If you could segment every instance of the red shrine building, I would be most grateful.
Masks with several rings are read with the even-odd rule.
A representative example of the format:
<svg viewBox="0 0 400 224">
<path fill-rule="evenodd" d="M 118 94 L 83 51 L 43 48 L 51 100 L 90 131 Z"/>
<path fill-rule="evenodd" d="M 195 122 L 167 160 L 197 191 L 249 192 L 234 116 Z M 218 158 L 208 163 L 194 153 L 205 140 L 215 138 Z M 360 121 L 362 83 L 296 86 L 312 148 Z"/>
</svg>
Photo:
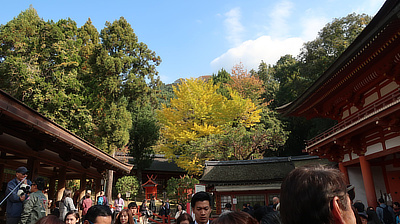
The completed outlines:
<svg viewBox="0 0 400 224">
<path fill-rule="evenodd" d="M 289 116 L 301 116 L 310 119 L 320 117 L 330 118 L 338 121 L 337 125 L 308 141 L 305 150 L 308 154 L 338 162 L 340 170 L 344 173 L 349 183 L 355 186 L 356 192 L 356 200 L 361 200 L 365 205 L 377 207 L 377 198 L 383 197 L 390 204 L 400 200 L 400 58 L 400 0 L 387 0 L 371 22 L 349 47 L 324 73 L 309 89 L 293 102 L 279 108 L 279 112 Z"/>
</svg>

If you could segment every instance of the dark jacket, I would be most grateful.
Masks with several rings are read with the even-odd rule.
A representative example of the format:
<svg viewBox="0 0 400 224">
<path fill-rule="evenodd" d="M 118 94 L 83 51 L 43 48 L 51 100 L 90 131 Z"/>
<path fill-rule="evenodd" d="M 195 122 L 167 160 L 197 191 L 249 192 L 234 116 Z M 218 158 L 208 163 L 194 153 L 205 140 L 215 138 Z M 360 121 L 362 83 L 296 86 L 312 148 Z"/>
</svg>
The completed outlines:
<svg viewBox="0 0 400 224">
<path fill-rule="evenodd" d="M 159 215 L 161 216 L 165 216 L 166 214 L 166 210 L 165 206 L 161 206 L 160 208 Z"/>
<path fill-rule="evenodd" d="M 7 217 L 12 217 L 14 218 L 18 217 L 18 219 L 21 215 L 23 207 L 23 202 L 21 201 L 19 196 L 17 195 L 18 189 L 16 189 L 9 197 L 7 200 L 7 204 L 6 211 Z M 19 183 L 19 182 L 16 177 L 14 179 L 7 183 L 6 195 L 8 195 Z M 31 181 L 27 180 L 28 185 L 31 185 Z"/>
<path fill-rule="evenodd" d="M 24 201 L 23 206 L 24 207 L 23 211 L 21 215 L 21 219 L 20 223 L 23 224 L 35 224 L 37 220 L 41 218 L 46 216 L 46 210 L 48 206 L 48 202 L 46 196 L 39 189 L 39 191 L 31 193 L 28 198 Z"/>
</svg>

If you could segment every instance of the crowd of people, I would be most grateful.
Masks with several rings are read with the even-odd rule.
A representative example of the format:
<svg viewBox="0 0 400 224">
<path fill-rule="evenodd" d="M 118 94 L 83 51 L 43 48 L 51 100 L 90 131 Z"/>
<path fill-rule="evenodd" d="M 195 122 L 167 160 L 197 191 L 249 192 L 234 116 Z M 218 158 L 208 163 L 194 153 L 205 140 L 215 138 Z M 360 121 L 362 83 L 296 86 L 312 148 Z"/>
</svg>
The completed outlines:
<svg viewBox="0 0 400 224">
<path fill-rule="evenodd" d="M 366 207 L 361 201 L 355 201 L 355 191 L 354 186 L 346 184 L 343 174 L 337 169 L 320 166 L 296 168 L 285 178 L 281 186 L 280 198 L 274 197 L 271 205 L 267 206 L 244 204 L 242 211 L 232 211 L 232 203 L 227 203 L 218 218 L 211 219 L 213 200 L 208 192 L 198 192 L 192 196 L 190 205 L 192 212 L 186 212 L 183 204 L 177 204 L 176 213 L 171 214 L 171 205 L 168 199 L 161 201 L 161 205 L 158 210 L 158 216 L 167 217 L 163 222 L 174 217 L 177 224 L 237 224 L 241 223 L 248 224 L 293 224 L 312 223 L 333 224 L 337 223 L 346 224 L 400 224 L 400 204 L 394 201 L 393 206 L 388 206 L 383 198 L 378 198 L 378 207 Z M 6 191 L 7 198 L 6 215 L 6 224 L 100 224 L 147 224 L 150 217 L 154 218 L 156 211 L 156 200 L 154 196 L 149 200 L 144 199 L 139 207 L 136 202 L 130 202 L 125 210 L 125 203 L 120 193 L 111 204 L 103 192 L 93 202 L 90 189 L 85 192 L 85 196 L 78 201 L 74 201 L 71 189 L 65 189 L 61 200 L 57 204 L 56 209 L 52 209 L 44 192 L 45 188 L 45 180 L 39 177 L 30 182 L 27 178 L 28 170 L 24 167 L 19 167 L 16 171 L 16 177 L 8 183 Z"/>
</svg>

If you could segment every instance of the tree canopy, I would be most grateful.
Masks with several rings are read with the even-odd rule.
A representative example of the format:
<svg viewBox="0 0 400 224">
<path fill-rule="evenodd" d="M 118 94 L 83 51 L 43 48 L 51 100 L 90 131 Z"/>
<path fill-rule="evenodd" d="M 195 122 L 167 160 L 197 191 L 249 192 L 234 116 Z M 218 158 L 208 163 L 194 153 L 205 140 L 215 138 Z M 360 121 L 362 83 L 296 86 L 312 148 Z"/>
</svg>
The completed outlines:
<svg viewBox="0 0 400 224">
<path fill-rule="evenodd" d="M 188 79 L 174 87 L 174 91 L 176 98 L 171 99 L 169 107 L 164 104 L 158 115 L 159 120 L 163 126 L 161 130 L 163 137 L 167 140 L 161 148 L 169 158 L 174 158 L 179 166 L 194 174 L 201 173 L 204 161 L 213 157 L 208 153 L 190 149 L 190 142 L 215 134 L 223 133 L 225 128 L 237 124 L 242 124 L 249 127 L 259 122 L 261 110 L 257 109 L 256 105 L 249 99 L 243 99 L 236 91 L 230 90 L 231 100 L 217 93 L 218 85 L 213 85 L 212 81 L 207 82 L 200 79 Z M 175 159 L 175 155 L 179 155 L 179 157 Z"/>
<path fill-rule="evenodd" d="M 101 149 L 109 153 L 113 152 L 118 148 L 124 147 L 129 142 L 132 119 L 136 114 L 140 105 L 147 104 L 157 104 L 155 95 L 159 80 L 156 68 L 161 61 L 154 51 L 148 49 L 147 45 L 139 41 L 131 26 L 123 17 L 113 22 L 106 22 L 105 28 L 98 32 L 89 19 L 82 27 L 78 28 L 75 22 L 71 19 L 62 19 L 57 22 L 42 20 L 34 8 L 31 7 L 6 24 L 0 26 L 0 88 L 8 92 L 15 97 L 52 120 L 78 135 L 88 140 Z"/>
</svg>

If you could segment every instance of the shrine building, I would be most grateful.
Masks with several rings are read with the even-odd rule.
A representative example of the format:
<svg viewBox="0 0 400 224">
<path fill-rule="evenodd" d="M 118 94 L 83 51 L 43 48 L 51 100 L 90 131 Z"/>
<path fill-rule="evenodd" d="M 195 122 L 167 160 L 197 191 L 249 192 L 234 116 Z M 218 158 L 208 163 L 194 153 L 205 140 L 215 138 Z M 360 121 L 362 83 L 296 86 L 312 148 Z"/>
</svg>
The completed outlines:
<svg viewBox="0 0 400 224">
<path fill-rule="evenodd" d="M 50 199 L 57 201 L 61 199 L 66 185 L 67 180 L 79 180 L 79 188 L 76 192 L 79 198 L 83 197 L 86 189 L 91 189 L 97 197 L 101 191 L 105 189 L 107 195 L 110 199 L 114 173 L 116 177 L 126 175 L 130 173 L 132 169 L 131 165 L 120 162 L 115 158 L 102 151 L 90 143 L 57 124 L 16 99 L 0 89 L 0 182 L 4 188 L 11 179 L 15 178 L 15 171 L 17 167 L 24 166 L 29 170 L 29 174 L 28 179 L 32 180 L 37 177 L 43 177 L 49 185 L 48 194 Z"/>
<path fill-rule="evenodd" d="M 337 120 L 337 125 L 308 141 L 305 150 L 308 154 L 338 162 L 339 168 L 345 175 L 350 184 L 355 186 L 356 196 L 355 200 L 360 200 L 368 206 L 376 207 L 378 198 L 384 198 L 388 204 L 400 200 L 400 55 L 400 0 L 387 0 L 369 24 L 356 39 L 336 61 L 303 94 L 294 101 L 279 108 L 278 111 L 287 116 L 298 116 L 310 119 L 319 117 Z"/>
</svg>

